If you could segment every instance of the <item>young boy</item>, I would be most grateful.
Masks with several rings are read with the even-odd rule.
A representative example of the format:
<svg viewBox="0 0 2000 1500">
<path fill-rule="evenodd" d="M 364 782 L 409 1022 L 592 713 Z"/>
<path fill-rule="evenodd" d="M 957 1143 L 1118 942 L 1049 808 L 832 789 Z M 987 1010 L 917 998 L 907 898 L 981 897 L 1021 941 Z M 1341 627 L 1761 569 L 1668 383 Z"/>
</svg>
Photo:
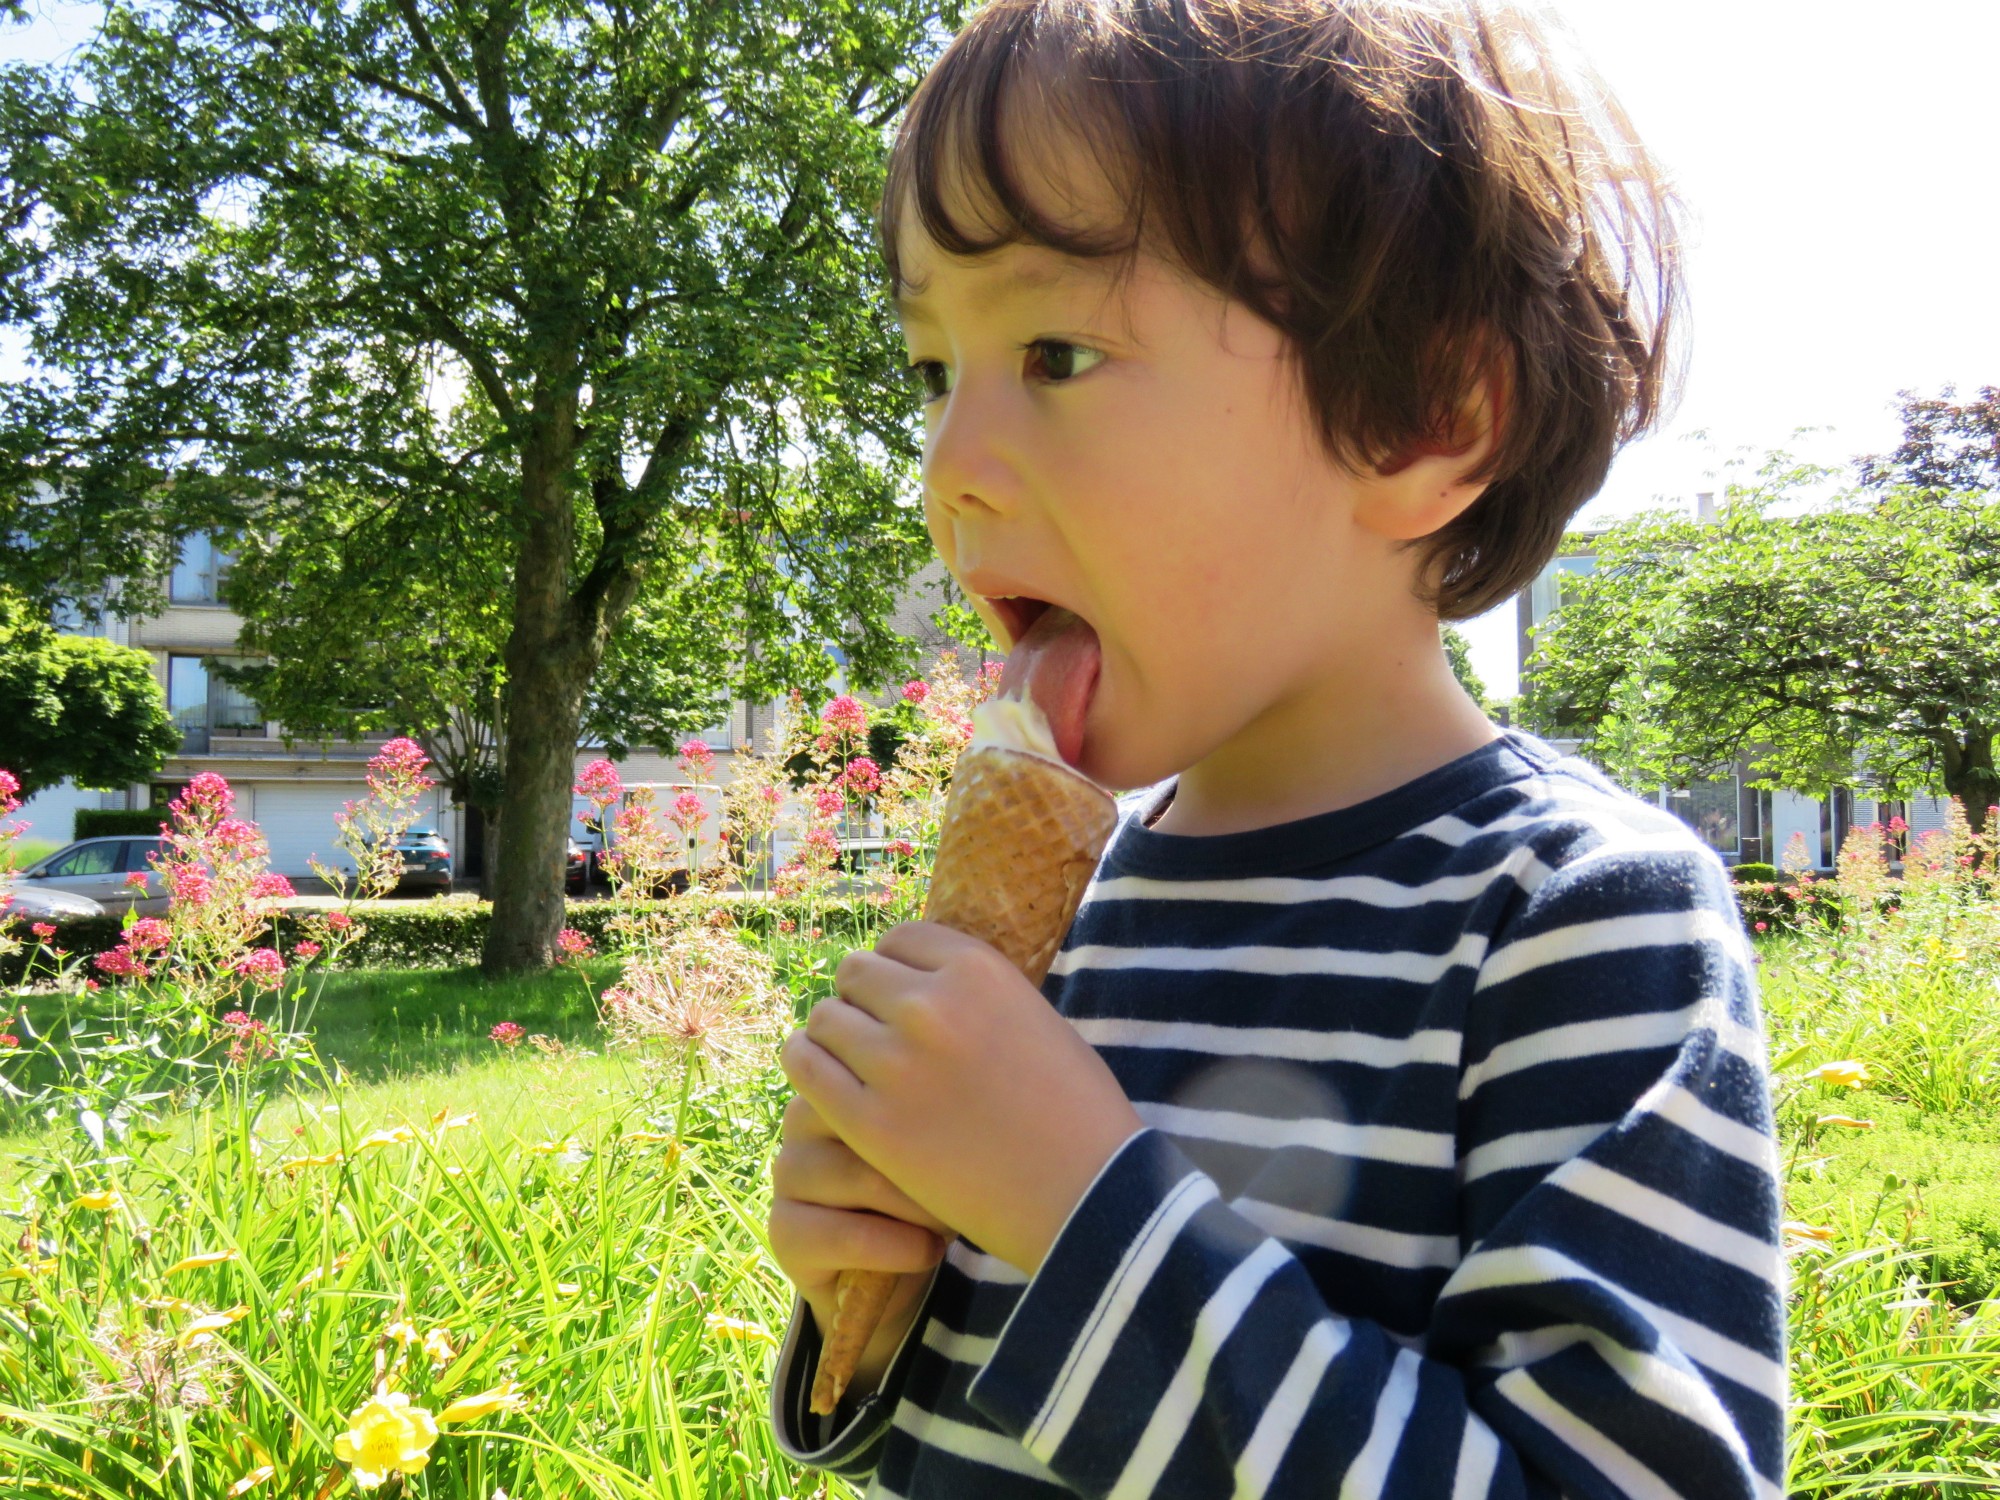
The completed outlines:
<svg viewBox="0 0 2000 1500">
<path fill-rule="evenodd" d="M 771 1245 L 800 1293 L 774 1382 L 772 1421 L 790 1455 L 905 1500 L 1030 1496 L 1778 1496 L 1785 1402 L 1778 1193 L 1751 964 L 1723 868 L 1686 828 L 1533 738 L 1495 728 L 1455 685 L 1437 627 L 1503 601 L 1534 576 L 1622 443 L 1656 416 L 1677 285 L 1670 200 L 1606 94 L 1566 73 L 1534 25 L 1478 0 L 993 0 L 953 43 L 914 98 L 895 147 L 882 216 L 886 260 L 925 406 L 924 502 L 938 549 L 1003 646 L 1054 632 L 1088 692 L 1058 736 L 1084 773 L 1134 793 L 1042 994 L 978 941 L 918 922 L 851 956 L 783 1059 L 796 1090 L 774 1174 Z M 902 1272 L 888 1315 L 833 1417 L 806 1411 L 838 1271 Z"/>
</svg>

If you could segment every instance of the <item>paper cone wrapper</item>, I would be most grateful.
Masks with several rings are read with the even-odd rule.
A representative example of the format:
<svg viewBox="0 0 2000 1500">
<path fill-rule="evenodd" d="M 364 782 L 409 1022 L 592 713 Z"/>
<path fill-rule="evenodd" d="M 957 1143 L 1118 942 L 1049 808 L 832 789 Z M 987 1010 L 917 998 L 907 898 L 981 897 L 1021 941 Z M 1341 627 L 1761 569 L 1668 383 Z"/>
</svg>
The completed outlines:
<svg viewBox="0 0 2000 1500">
<path fill-rule="evenodd" d="M 923 917 L 988 942 L 1038 986 L 1048 972 L 1116 823 L 1113 798 L 1086 778 L 1056 762 L 1024 752 L 987 746 L 968 749 L 957 762 Z M 898 1279 L 897 1273 L 850 1270 L 837 1279 L 835 1324 L 826 1337 L 811 1395 L 811 1412 L 832 1414 L 875 1330 Z"/>
</svg>

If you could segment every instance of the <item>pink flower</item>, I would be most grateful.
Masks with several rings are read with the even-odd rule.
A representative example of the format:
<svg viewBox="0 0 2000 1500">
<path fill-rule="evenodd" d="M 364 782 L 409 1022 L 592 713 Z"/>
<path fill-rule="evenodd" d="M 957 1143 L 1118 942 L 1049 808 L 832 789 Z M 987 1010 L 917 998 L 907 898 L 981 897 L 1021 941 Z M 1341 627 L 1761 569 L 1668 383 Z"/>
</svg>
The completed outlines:
<svg viewBox="0 0 2000 1500">
<path fill-rule="evenodd" d="M 1894 816 L 1889 820 L 1888 829 L 1891 835 L 1900 836 L 1908 831 L 1909 825 L 1901 816 Z"/>
<path fill-rule="evenodd" d="M 614 986 L 603 992 L 600 998 L 604 1009 L 614 1016 L 622 1015 L 633 1003 L 635 997 L 630 989 L 620 986 Z"/>
<path fill-rule="evenodd" d="M 1768 923 L 1764 921 L 1758 921 L 1754 923 L 1754 930 L 1759 933 L 1768 931 Z"/>
<path fill-rule="evenodd" d="M 803 889 L 809 874 L 804 865 L 794 861 L 781 867 L 774 873 L 773 884 L 775 894 L 782 899 L 798 895 Z"/>
<path fill-rule="evenodd" d="M 123 883 L 126 888 L 142 891 L 146 890 L 149 878 L 146 872 L 134 871 L 127 874 Z"/>
<path fill-rule="evenodd" d="M 235 854 L 263 846 L 262 836 L 253 824 L 234 818 L 228 818 L 217 825 L 212 835 L 217 845 L 223 849 Z"/>
<path fill-rule="evenodd" d="M 134 922 L 125 935 L 125 943 L 135 953 L 161 952 L 168 947 L 172 939 L 172 932 L 168 923 L 158 918 L 141 918 Z"/>
<path fill-rule="evenodd" d="M 170 812 L 182 817 L 204 815 L 219 820 L 228 818 L 233 811 L 233 792 L 225 778 L 214 772 L 204 772 L 195 776 L 179 798 L 170 803 Z"/>
<path fill-rule="evenodd" d="M 861 796 L 871 795 L 879 789 L 882 781 L 882 774 L 878 764 L 868 757 L 860 756 L 850 761 L 842 774 L 842 781 L 849 790 Z"/>
<path fill-rule="evenodd" d="M 247 1013 L 236 1009 L 224 1015 L 221 1020 L 222 1026 L 236 1032 L 264 1029 L 263 1023 L 254 1019 Z"/>
<path fill-rule="evenodd" d="M 817 789 L 814 794 L 814 804 L 816 812 L 821 816 L 830 818 L 840 816 L 845 809 L 846 799 L 837 787 L 824 786 Z"/>
<path fill-rule="evenodd" d="M 809 929 L 809 939 L 818 940 L 823 936 L 823 930 L 816 926 Z"/>
<path fill-rule="evenodd" d="M 429 762 L 427 755 L 415 741 L 407 737 L 398 737 L 387 742 L 368 764 L 369 780 L 372 786 L 379 779 L 421 790 L 434 784 L 426 775 Z"/>
<path fill-rule="evenodd" d="M 795 931 L 796 925 L 794 919 L 782 918 L 777 923 L 778 932 L 789 934 Z"/>
<path fill-rule="evenodd" d="M 84 981 L 84 986 L 87 991 L 95 992 L 101 989 L 101 985 L 98 981 L 86 978 Z"/>
<path fill-rule="evenodd" d="M 190 906 L 206 905 L 213 893 L 213 883 L 208 873 L 195 864 L 175 863 L 167 866 L 164 872 L 166 884 L 174 903 Z"/>
<path fill-rule="evenodd" d="M 557 945 L 562 954 L 569 958 L 581 958 L 592 954 L 594 946 L 592 939 L 587 935 L 573 928 L 564 928 L 559 931 L 557 938 Z"/>
<path fill-rule="evenodd" d="M 489 1032 L 490 1039 L 501 1046 L 510 1048 L 517 1047 L 525 1037 L 525 1029 L 518 1024 L 510 1021 L 504 1021 L 495 1025 Z"/>
<path fill-rule="evenodd" d="M 151 971 L 129 948 L 122 945 L 109 951 L 95 955 L 93 965 L 102 973 L 116 977 L 128 977 L 142 980 L 150 977 Z"/>
<path fill-rule="evenodd" d="M 251 889 L 251 896 L 255 899 L 292 899 L 296 893 L 289 879 L 280 873 L 268 872 L 257 877 Z"/>
<path fill-rule="evenodd" d="M 898 838 L 890 842 L 888 846 L 888 852 L 897 857 L 909 857 L 915 854 L 915 846 L 910 840 Z"/>
<path fill-rule="evenodd" d="M 776 808 L 781 800 L 781 794 L 776 786 L 767 785 L 758 788 L 758 795 L 769 807 Z"/>
<path fill-rule="evenodd" d="M 269 1036 L 265 1023 L 241 1011 L 232 1011 L 222 1018 L 221 1025 L 233 1038 L 227 1054 L 230 1062 L 238 1064 L 246 1063 L 254 1058 L 274 1055 L 276 1048 Z"/>
<path fill-rule="evenodd" d="M 0 1033 L 0 1050 L 12 1050 L 18 1048 L 20 1044 L 19 1036 L 9 1033 Z"/>
<path fill-rule="evenodd" d="M 865 706 L 850 695 L 843 694 L 834 698 L 822 709 L 821 720 L 831 730 L 838 734 L 857 735 L 865 733 L 867 726 L 867 712 Z"/>
<path fill-rule="evenodd" d="M 671 819 L 688 835 L 696 833 L 706 818 L 708 812 L 699 794 L 690 791 L 681 793 L 676 797 Z"/>
<path fill-rule="evenodd" d="M 901 691 L 904 700 L 914 704 L 922 704 L 929 695 L 930 691 L 928 684 L 921 680 L 911 680 L 905 684 Z"/>
<path fill-rule="evenodd" d="M 53 939 L 57 934 L 57 928 L 51 923 L 33 923 L 30 930 L 35 937 L 45 941 Z"/>
<path fill-rule="evenodd" d="M 282 955 L 274 948 L 260 948 L 251 951 L 237 960 L 233 967 L 235 972 L 249 979 L 260 987 L 275 988 L 282 983 L 286 970 Z"/>
<path fill-rule="evenodd" d="M 341 911 L 329 911 L 323 919 L 327 927 L 335 931 L 347 931 L 352 925 L 352 918 L 348 913 Z"/>
<path fill-rule="evenodd" d="M 21 784 L 15 774 L 0 768 L 0 813 L 11 812 L 21 805 L 18 796 Z"/>
<path fill-rule="evenodd" d="M 599 759 L 586 766 L 573 785 L 575 794 L 586 798 L 600 811 L 619 799 L 624 790 L 616 767 L 610 760 Z"/>
<path fill-rule="evenodd" d="M 689 740 L 680 747 L 678 758 L 680 764 L 692 779 L 698 782 L 706 782 L 712 780 L 715 763 L 715 756 L 710 746 L 698 738 Z"/>
<path fill-rule="evenodd" d="M 319 956 L 322 951 L 322 946 L 314 941 L 307 939 L 296 942 L 294 946 L 294 958 L 303 961 L 308 961 Z"/>
<path fill-rule="evenodd" d="M 811 828 L 806 834 L 802 842 L 805 849 L 811 853 L 829 862 L 838 857 L 839 851 L 838 838 L 830 828 Z"/>
</svg>

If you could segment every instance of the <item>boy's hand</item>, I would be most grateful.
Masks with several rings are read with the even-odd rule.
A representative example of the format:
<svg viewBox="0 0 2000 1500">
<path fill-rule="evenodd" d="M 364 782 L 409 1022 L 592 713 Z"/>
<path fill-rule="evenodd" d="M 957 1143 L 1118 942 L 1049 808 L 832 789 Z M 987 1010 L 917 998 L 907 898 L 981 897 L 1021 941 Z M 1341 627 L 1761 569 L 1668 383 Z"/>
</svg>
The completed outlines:
<svg viewBox="0 0 2000 1500">
<path fill-rule="evenodd" d="M 1143 1123 L 1102 1059 L 1026 978 L 985 942 L 921 921 L 892 928 L 869 950 L 850 953 L 835 972 L 838 995 L 816 1004 L 805 1026 L 788 1037 L 781 1057 L 787 1077 L 825 1123 L 862 1158 L 930 1214 L 1030 1276 L 1036 1272 L 1069 1214 L 1105 1163 Z"/>
<path fill-rule="evenodd" d="M 930 1270 L 937 1264 L 953 1231 L 920 1208 L 840 1140 L 801 1094 L 786 1107 L 781 1147 L 772 1165 L 773 1201 L 767 1228 L 774 1257 L 812 1311 L 823 1336 L 832 1327 L 838 1274 L 848 1268 L 904 1273 L 850 1387 L 857 1395 L 873 1389 L 914 1315 Z"/>
</svg>

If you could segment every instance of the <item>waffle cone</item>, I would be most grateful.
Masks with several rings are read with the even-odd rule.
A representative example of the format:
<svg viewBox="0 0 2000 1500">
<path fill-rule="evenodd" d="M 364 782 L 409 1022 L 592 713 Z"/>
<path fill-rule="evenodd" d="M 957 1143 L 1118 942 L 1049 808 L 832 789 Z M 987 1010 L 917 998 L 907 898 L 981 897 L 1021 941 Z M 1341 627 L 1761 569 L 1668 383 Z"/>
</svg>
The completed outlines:
<svg viewBox="0 0 2000 1500">
<path fill-rule="evenodd" d="M 1055 762 L 1023 752 L 988 746 L 967 750 L 957 762 L 923 917 L 988 942 L 1038 986 L 1048 972 L 1116 822 L 1113 800 L 1089 780 Z M 810 1411 L 831 1415 L 875 1331 L 898 1278 L 898 1273 L 848 1270 L 837 1279 L 835 1327 L 827 1334 L 811 1395 Z"/>
</svg>

